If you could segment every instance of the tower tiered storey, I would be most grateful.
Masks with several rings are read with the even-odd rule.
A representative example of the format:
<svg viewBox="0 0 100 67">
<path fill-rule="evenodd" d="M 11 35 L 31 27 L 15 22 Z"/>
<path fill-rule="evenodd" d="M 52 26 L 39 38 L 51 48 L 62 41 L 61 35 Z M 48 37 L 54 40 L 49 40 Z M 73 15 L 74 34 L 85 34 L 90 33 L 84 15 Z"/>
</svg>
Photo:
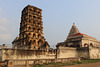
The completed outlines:
<svg viewBox="0 0 100 67">
<path fill-rule="evenodd" d="M 20 32 L 19 36 L 17 40 L 15 38 L 15 41 L 17 41 L 17 45 L 15 42 L 12 42 L 16 44 L 18 48 L 27 48 L 35 50 L 37 50 L 43 47 L 47 48 L 45 47 L 47 47 L 48 49 L 49 45 L 47 45 L 47 43 L 44 38 L 43 35 L 43 29 L 42 14 L 42 10 L 36 7 L 29 5 L 25 7 L 22 11 L 21 21 L 20 26 Z"/>
</svg>

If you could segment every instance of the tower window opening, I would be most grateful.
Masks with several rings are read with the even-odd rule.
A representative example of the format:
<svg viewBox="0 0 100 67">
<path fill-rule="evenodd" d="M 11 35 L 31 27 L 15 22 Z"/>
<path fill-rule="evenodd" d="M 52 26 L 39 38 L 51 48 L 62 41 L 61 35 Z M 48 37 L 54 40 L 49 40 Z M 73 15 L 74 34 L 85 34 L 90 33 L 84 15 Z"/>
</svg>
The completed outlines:
<svg viewBox="0 0 100 67">
<path fill-rule="evenodd" d="M 32 11 L 32 9 L 29 10 Z"/>
<path fill-rule="evenodd" d="M 31 33 L 29 33 L 28 36 L 31 37 L 32 37 Z"/>
<path fill-rule="evenodd" d="M 34 39 L 33 44 L 36 45 L 36 41 Z"/>
<path fill-rule="evenodd" d="M 33 16 L 33 18 L 36 18 L 36 16 Z"/>
<path fill-rule="evenodd" d="M 39 40 L 38 43 L 38 45 L 42 45 L 43 41 L 42 43 L 42 40 Z"/>
<path fill-rule="evenodd" d="M 33 16 L 29 15 L 29 18 L 32 19 L 32 17 Z"/>
<path fill-rule="evenodd" d="M 38 38 L 41 38 L 41 35 L 39 33 Z"/>
<path fill-rule="evenodd" d="M 33 38 L 36 38 L 36 36 L 37 35 L 33 34 Z"/>
<path fill-rule="evenodd" d="M 36 10 L 33 10 L 33 12 L 36 12 Z"/>
<path fill-rule="evenodd" d="M 40 14 L 39 10 L 38 13 Z"/>
<path fill-rule="evenodd" d="M 33 32 L 35 32 L 35 28 L 33 28 Z"/>
<path fill-rule="evenodd" d="M 41 26 L 39 22 L 38 24 L 39 28 Z"/>
<path fill-rule="evenodd" d="M 31 28 L 32 27 L 29 27 L 29 31 Z"/>
<path fill-rule="evenodd" d="M 41 31 L 42 30 L 38 29 L 38 33 L 41 33 Z"/>
</svg>

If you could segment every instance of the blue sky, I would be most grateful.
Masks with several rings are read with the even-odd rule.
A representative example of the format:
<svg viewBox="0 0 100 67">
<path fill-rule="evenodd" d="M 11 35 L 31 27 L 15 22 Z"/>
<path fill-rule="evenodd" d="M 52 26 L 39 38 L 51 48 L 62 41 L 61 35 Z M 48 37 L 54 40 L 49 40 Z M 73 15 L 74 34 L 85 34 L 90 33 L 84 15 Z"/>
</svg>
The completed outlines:
<svg viewBox="0 0 100 67">
<path fill-rule="evenodd" d="M 43 23 L 44 31 L 43 29 L 44 35 L 44 36 L 51 46 L 55 45 L 59 42 L 65 41 L 65 40 L 67 37 L 69 31 L 73 23 L 77 26 L 80 32 L 96 38 L 99 40 L 100 40 L 100 8 L 100 0 L 0 0 L 0 44 L 4 44 L 3 43 L 10 45 L 14 38 L 19 35 L 19 29 L 21 17 L 21 12 L 23 8 L 29 4 L 40 8 L 44 11 L 42 13 L 43 17 Z"/>
</svg>

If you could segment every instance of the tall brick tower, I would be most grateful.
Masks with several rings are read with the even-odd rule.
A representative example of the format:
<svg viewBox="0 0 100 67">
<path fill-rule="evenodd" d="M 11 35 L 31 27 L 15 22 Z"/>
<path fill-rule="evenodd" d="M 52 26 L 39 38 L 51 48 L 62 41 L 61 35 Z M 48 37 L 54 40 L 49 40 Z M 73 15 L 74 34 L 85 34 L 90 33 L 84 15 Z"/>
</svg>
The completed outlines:
<svg viewBox="0 0 100 67">
<path fill-rule="evenodd" d="M 13 42 L 14 47 L 15 45 L 19 48 L 23 48 L 24 49 L 25 48 L 34 50 L 43 49 L 48 49 L 49 47 L 48 43 L 46 42 L 44 37 L 43 36 L 43 29 L 42 14 L 42 10 L 36 7 L 29 5 L 25 7 L 22 11 L 21 19 L 20 28 L 20 32 L 19 37 L 17 37 Z"/>
</svg>

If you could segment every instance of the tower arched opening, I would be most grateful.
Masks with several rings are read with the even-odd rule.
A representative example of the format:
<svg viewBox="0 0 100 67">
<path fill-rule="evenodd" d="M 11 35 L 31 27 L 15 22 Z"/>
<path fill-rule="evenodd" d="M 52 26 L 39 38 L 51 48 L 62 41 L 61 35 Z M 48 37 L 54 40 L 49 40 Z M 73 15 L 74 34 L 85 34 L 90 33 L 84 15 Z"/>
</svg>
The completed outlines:
<svg viewBox="0 0 100 67">
<path fill-rule="evenodd" d="M 39 32 L 37 33 L 41 33 L 41 29 L 36 30 Z"/>
<path fill-rule="evenodd" d="M 33 34 L 33 38 L 36 38 L 36 34 Z"/>
<path fill-rule="evenodd" d="M 33 44 L 36 45 L 36 40 L 35 41 L 34 39 Z"/>
<path fill-rule="evenodd" d="M 38 34 L 38 38 L 41 38 L 41 36 L 42 35 Z"/>
<path fill-rule="evenodd" d="M 39 40 L 38 43 L 39 46 L 43 44 L 43 41 L 41 40 Z"/>
</svg>

